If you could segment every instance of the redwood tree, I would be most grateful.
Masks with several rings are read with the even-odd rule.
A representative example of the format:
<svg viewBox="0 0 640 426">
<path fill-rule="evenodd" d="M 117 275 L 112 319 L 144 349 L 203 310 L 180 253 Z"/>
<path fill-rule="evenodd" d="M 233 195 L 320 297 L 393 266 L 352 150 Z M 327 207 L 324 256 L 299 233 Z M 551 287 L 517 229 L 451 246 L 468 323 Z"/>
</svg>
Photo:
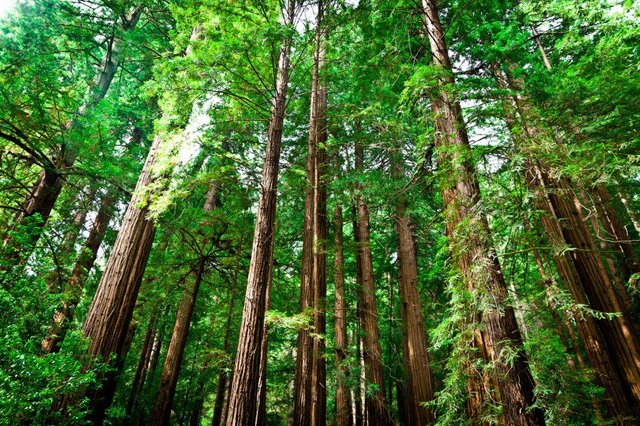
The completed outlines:
<svg viewBox="0 0 640 426">
<path fill-rule="evenodd" d="M 480 205 L 480 193 L 474 167 L 469 158 L 470 149 L 468 137 L 459 102 L 450 91 L 455 84 L 451 64 L 435 0 L 423 0 L 423 13 L 432 55 L 432 63 L 438 73 L 437 90 L 430 98 L 435 128 L 435 145 L 438 152 L 438 164 L 449 173 L 441 182 L 442 197 L 445 208 L 445 224 L 451 255 L 468 290 L 478 298 L 487 352 L 489 359 L 494 365 L 494 374 L 503 408 L 502 413 L 507 424 L 520 425 L 544 425 L 544 416 L 539 409 L 532 407 L 534 396 L 534 384 L 512 307 L 507 304 L 507 290 L 496 255 L 491 243 L 488 223 Z M 503 350 L 508 348 L 515 351 L 515 358 L 510 366 L 503 358 Z"/>
<path fill-rule="evenodd" d="M 264 317 L 266 310 L 267 289 L 269 285 L 273 252 L 273 237 L 275 229 L 275 219 L 279 163 L 290 68 L 290 54 L 292 39 L 288 36 L 283 39 L 279 52 L 275 89 L 267 137 L 267 148 L 261 183 L 247 287 L 238 344 L 227 417 L 227 425 L 245 424 L 250 425 L 255 423 L 257 415 L 258 383 L 255 379 L 259 376 L 261 361 L 261 353 L 260 348 L 265 330 Z M 294 22 L 298 7 L 297 0 L 289 0 L 283 13 L 285 26 L 291 26 Z"/>
</svg>

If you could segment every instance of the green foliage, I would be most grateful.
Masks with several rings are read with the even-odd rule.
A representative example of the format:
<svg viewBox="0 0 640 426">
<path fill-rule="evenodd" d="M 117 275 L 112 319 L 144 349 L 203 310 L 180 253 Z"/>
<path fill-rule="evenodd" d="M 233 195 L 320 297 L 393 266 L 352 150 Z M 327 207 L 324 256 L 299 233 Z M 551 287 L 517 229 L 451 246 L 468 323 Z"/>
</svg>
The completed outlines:
<svg viewBox="0 0 640 426">
<path fill-rule="evenodd" d="M 0 251 L 0 424 L 89 424 L 86 391 L 96 386 L 105 366 L 89 358 L 81 327 L 152 139 L 162 139 L 149 186 L 136 207 L 147 207 L 158 229 L 132 320 L 136 330 L 118 375 L 117 391 L 106 424 L 145 423 L 153 406 L 178 304 L 201 258 L 206 268 L 188 336 L 170 422 L 186 424 L 193 414 L 210 421 L 223 373 L 232 373 L 251 251 L 253 230 L 280 40 L 292 38 L 292 69 L 280 164 L 270 308 L 265 317 L 269 335 L 267 358 L 267 424 L 285 424 L 290 416 L 297 332 L 308 327 L 314 310 L 299 311 L 299 295 L 309 119 L 314 6 L 305 1 L 304 19 L 293 28 L 281 25 L 281 1 L 256 2 L 215 0 L 143 1 L 28 0 L 20 3 L 16 12 L 0 20 L 0 230 L 8 242 Z M 336 385 L 343 382 L 354 395 L 384 393 L 393 420 L 401 421 L 397 385 L 404 383 L 395 219 L 399 199 L 405 202 L 416 242 L 418 279 L 436 398 L 426 404 L 436 412 L 438 425 L 471 424 L 467 411 L 469 376 L 486 378 L 495 373 L 497 363 L 512 366 L 519 352 L 506 344 L 493 363 L 485 361 L 474 344 L 483 313 L 515 309 L 525 343 L 525 350 L 536 384 L 536 406 L 544 410 L 548 425 L 597 424 L 596 407 L 605 396 L 589 366 L 578 368 L 575 350 L 558 332 L 587 316 L 610 322 L 621 313 L 603 312 L 575 302 L 552 263 L 554 256 L 574 256 L 576 247 L 544 238 L 543 215 L 526 180 L 532 160 L 547 167 L 551 176 L 569 182 L 577 194 L 604 183 L 619 199 L 614 206 L 638 249 L 632 219 L 639 208 L 640 14 L 637 1 L 449 0 L 438 2 L 454 68 L 452 72 L 430 65 L 421 12 L 413 1 L 331 1 L 326 10 L 326 67 L 321 73 L 328 89 L 329 223 L 335 207 L 343 208 L 348 344 L 345 374 L 335 364 L 333 263 L 333 224 L 329 224 L 327 276 L 327 331 L 320 336 L 326 344 L 328 411 L 331 423 Z M 353 200 L 361 194 L 368 204 L 381 347 L 387 390 L 361 379 L 356 272 Z M 66 183 L 48 221 L 34 214 L 13 228 L 13 218 L 42 170 L 56 170 Z M 461 102 L 472 146 L 433 146 L 440 136 L 428 100 L 443 94 Z M 84 243 L 107 193 L 114 196 L 114 215 L 92 271 L 84 273 L 80 290 L 68 286 L 75 261 L 91 254 Z M 81 114 L 111 36 L 122 36 L 122 63 L 105 98 Z M 70 301 L 78 301 L 59 352 L 43 355 L 41 345 L 57 309 Z M 494 247 L 509 294 L 505 301 L 495 301 L 489 278 L 494 260 L 478 254 L 466 272 L 458 269 L 458 260 L 481 247 Z M 456 187 L 461 177 L 478 179 L 482 202 L 444 204 L 440 190 Z M 124 32 L 120 21 L 137 3 L 145 5 L 138 27 Z M 502 408 L 497 398 L 483 407 L 482 422 L 500 425 Z M 148 328 L 158 351 L 154 369 L 142 356 Z M 51 408 L 62 394 L 76 401 L 65 415 Z M 637 309 L 638 273 L 623 279 Z M 456 207 L 469 213 L 446 238 L 445 227 L 456 214 Z M 364 168 L 355 171 L 354 141 L 364 148 Z M 204 212 L 205 196 L 216 185 L 216 209 Z M 30 256 L 23 263 L 13 260 L 12 250 L 26 248 Z M 603 230 L 593 228 L 597 244 L 613 243 Z M 141 387 L 132 391 L 140 365 L 147 369 Z M 78 156 L 72 166 L 60 161 L 71 148 Z M 619 267 L 620 260 L 606 247 L 600 253 Z M 552 68 L 547 70 L 539 49 L 543 48 Z M 79 225 L 73 218 L 82 211 L 87 214 Z M 585 204 L 585 217 L 596 214 Z M 442 77 L 454 79 L 442 87 Z"/>
</svg>

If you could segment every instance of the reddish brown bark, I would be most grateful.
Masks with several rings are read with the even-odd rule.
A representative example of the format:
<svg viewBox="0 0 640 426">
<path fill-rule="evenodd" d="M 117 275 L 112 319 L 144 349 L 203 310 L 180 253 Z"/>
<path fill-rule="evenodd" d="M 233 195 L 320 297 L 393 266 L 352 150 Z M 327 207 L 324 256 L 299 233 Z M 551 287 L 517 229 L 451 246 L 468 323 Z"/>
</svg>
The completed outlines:
<svg viewBox="0 0 640 426">
<path fill-rule="evenodd" d="M 411 223 L 405 212 L 404 200 L 400 197 L 396 213 L 396 231 L 398 235 L 398 269 L 401 304 L 401 312 L 403 332 L 403 364 L 405 372 L 405 382 L 404 397 L 405 407 L 404 412 L 408 424 L 417 425 L 425 425 L 434 420 L 433 413 L 420 404 L 433 400 L 434 391 L 431 376 L 427 352 L 428 346 L 422 313 L 421 302 L 417 286 L 417 261 Z"/>
<path fill-rule="evenodd" d="M 255 380 L 258 376 L 262 357 L 259 349 L 263 338 L 267 291 L 269 285 L 273 250 L 273 239 L 275 228 L 275 219 L 280 149 L 286 105 L 286 97 L 289 78 L 291 39 L 287 37 L 282 42 L 279 55 L 275 91 L 270 122 L 267 136 L 268 142 L 257 211 L 251 260 L 237 352 L 226 424 L 230 426 L 239 425 L 253 425 L 256 420 L 257 410 L 258 384 Z M 285 25 L 292 25 L 297 9 L 297 0 L 289 0 L 285 12 Z"/>
<path fill-rule="evenodd" d="M 617 365 L 618 351 L 624 356 L 625 350 L 619 345 L 624 343 L 624 339 L 617 341 L 621 336 L 614 334 L 621 329 L 612 320 L 598 320 L 589 315 L 580 314 L 576 318 L 576 324 L 588 358 L 591 365 L 597 372 L 597 382 L 604 387 L 607 394 L 605 401 L 611 416 L 627 416 L 631 414 L 632 403 L 629 399 L 629 391 L 625 390 L 623 373 Z M 592 307 L 598 309 L 602 307 L 593 304 L 593 298 L 588 294 L 585 284 L 593 286 L 593 280 L 583 272 L 581 275 L 576 262 L 578 255 L 555 251 L 553 258 L 558 272 L 567 286 L 575 303 Z M 563 245 L 566 240 L 558 220 L 567 217 L 561 214 L 557 215 L 555 207 L 561 205 L 565 213 L 575 211 L 575 206 L 568 205 L 562 197 L 555 197 L 554 203 L 551 196 L 545 196 L 546 186 L 540 179 L 541 171 L 537 168 L 538 186 L 543 193 L 538 195 L 540 200 L 539 205 L 543 213 L 542 220 L 547 237 L 554 246 Z M 595 289 L 591 288 L 591 296 L 596 296 Z M 607 273 L 595 270 L 602 277 Z M 583 228 L 581 231 L 589 232 Z M 596 303 L 599 298 L 595 297 Z"/>
<path fill-rule="evenodd" d="M 528 365 L 513 309 L 507 302 L 507 290 L 495 252 L 490 241 L 490 234 L 486 217 L 479 209 L 480 193 L 474 168 L 470 160 L 470 147 L 460 105 L 447 88 L 455 84 L 444 35 L 440 24 L 436 0 L 423 0 L 425 22 L 430 43 L 434 66 L 440 69 L 439 92 L 430 98 L 435 127 L 435 145 L 439 152 L 438 164 L 449 172 L 441 183 L 445 213 L 446 230 L 451 254 L 463 281 L 470 292 L 480 299 L 481 316 L 487 353 L 494 366 L 494 378 L 498 385 L 504 420 L 508 425 L 544 425 L 544 416 L 540 410 L 532 408 L 534 396 L 534 383 Z M 506 348 L 515 351 L 516 358 L 508 365 L 500 356 Z"/>
<path fill-rule="evenodd" d="M 386 406 L 384 393 L 385 389 L 383 364 L 379 338 L 378 315 L 376 305 L 375 287 L 372 257 L 370 243 L 369 214 L 367 205 L 359 188 L 356 198 L 357 208 L 357 248 L 361 278 L 361 285 L 359 291 L 359 312 L 363 334 L 363 356 L 365 367 L 365 375 L 367 383 L 375 386 L 375 390 L 367 393 L 364 399 L 366 423 L 370 425 L 388 425 L 392 423 Z M 363 169 L 363 149 L 360 143 L 356 143 L 356 168 L 360 173 Z"/>
<path fill-rule="evenodd" d="M 131 320 L 142 278 L 150 253 L 156 230 L 153 220 L 147 217 L 149 204 L 149 190 L 157 190 L 154 184 L 160 183 L 161 190 L 166 186 L 167 176 L 155 176 L 154 168 L 163 143 L 163 133 L 159 132 L 155 137 L 140 175 L 124 217 L 118 234 L 83 327 L 84 335 L 91 340 L 90 353 L 109 363 L 116 362 L 125 355 L 123 343 L 124 333 Z M 116 375 L 112 372 L 104 374 L 104 385 L 88 393 L 93 421 L 97 423 L 101 422 L 113 396 Z M 192 31 L 191 40 L 196 40 L 201 35 L 201 28 L 197 27 Z M 190 44 L 184 55 L 188 55 L 191 49 Z"/>
<path fill-rule="evenodd" d="M 171 415 L 171 411 L 180 369 L 195 304 L 199 288 L 205 271 L 206 259 L 202 256 L 198 262 L 193 283 L 184 291 L 179 305 L 173 330 L 161 376 L 159 387 L 150 424 L 153 425 L 168 425 Z"/>
<path fill-rule="evenodd" d="M 135 191 L 127 210 L 106 267 L 93 300 L 83 327 L 84 335 L 91 339 L 90 353 L 112 361 L 123 355 L 123 345 L 127 327 L 130 323 L 143 273 L 148 259 L 155 232 L 155 227 L 152 220 L 147 219 L 147 207 L 141 207 L 144 189 L 154 181 L 151 171 L 161 144 L 161 137 L 156 137 L 138 181 Z M 104 392 L 105 387 L 100 387 L 90 397 L 95 421 L 101 421 L 105 411 L 109 404 L 112 396 Z M 107 374 L 106 383 L 115 380 L 114 374 Z"/>
<path fill-rule="evenodd" d="M 327 192 L 328 178 L 326 161 L 327 157 L 325 145 L 327 140 L 327 91 L 323 75 L 325 64 L 325 44 L 326 33 L 323 26 L 324 2 L 320 0 L 318 4 L 317 25 L 315 38 L 314 73 L 315 87 L 311 89 L 315 94 L 315 117 L 311 120 L 316 148 L 315 164 L 313 178 L 313 215 L 314 219 L 313 234 L 313 314 L 314 334 L 312 338 L 311 415 L 311 425 L 316 426 L 326 424 L 326 369 L 325 352 L 326 316 L 326 295 L 327 291 L 326 278 L 327 224 Z"/>
<path fill-rule="evenodd" d="M 344 281 L 344 259 L 343 220 L 342 209 L 340 205 L 336 204 L 334 211 L 334 264 L 335 306 L 334 310 L 335 350 L 336 352 L 335 357 L 336 369 L 338 372 L 335 402 L 336 410 L 335 420 L 336 426 L 350 426 L 352 423 L 352 418 L 350 396 L 350 392 L 345 383 L 348 378 L 348 367 L 345 363 L 348 354 L 347 349 L 346 304 Z"/>
<path fill-rule="evenodd" d="M 619 312 L 624 314 L 612 319 L 597 319 L 589 314 L 574 313 L 577 329 L 583 343 L 588 360 L 597 373 L 596 380 L 606 391 L 605 403 L 610 415 L 621 418 L 633 416 L 638 411 L 640 375 L 640 347 L 629 318 L 630 303 L 628 295 L 620 283 L 616 286 L 606 260 L 600 253 L 582 210 L 582 205 L 570 182 L 564 178 L 552 178 L 546 165 L 540 161 L 529 160 L 526 164 L 526 183 L 535 196 L 536 205 L 541 213 L 541 219 L 545 235 L 553 249 L 553 261 L 562 280 L 569 290 L 575 303 L 606 313 Z M 522 138 L 518 132 L 512 132 L 517 148 L 526 155 L 532 155 L 537 139 L 548 137 L 543 130 L 536 126 L 535 117 L 523 96 L 514 96 L 509 106 L 514 112 L 507 114 L 507 123 L 511 129 L 518 125 L 524 130 Z M 501 87 L 513 89 L 519 85 L 497 70 L 496 76 Z"/>
<path fill-rule="evenodd" d="M 316 165 L 317 146 L 315 140 L 316 101 L 317 103 L 316 85 L 317 71 L 314 63 L 314 73 L 311 96 L 311 111 L 306 170 L 307 176 L 305 196 L 303 232 L 302 267 L 299 308 L 301 312 L 310 313 L 314 300 L 314 287 L 313 282 L 314 260 L 313 246 L 315 221 L 314 208 L 314 181 Z M 310 319 L 308 327 L 303 327 L 298 333 L 296 355 L 296 373 L 294 381 L 294 399 L 293 424 L 304 426 L 311 424 L 311 382 L 313 349 L 310 330 L 314 319 Z"/>
<path fill-rule="evenodd" d="M 164 364 L 150 425 L 167 425 L 170 419 L 172 406 L 185 347 L 200 285 L 205 274 L 206 262 L 206 257 L 201 254 L 195 271 L 193 283 L 184 290 L 177 312 L 175 323 Z M 206 194 L 203 209 L 206 214 L 217 208 L 216 202 L 217 198 L 218 186 L 217 182 L 212 182 Z"/>
<path fill-rule="evenodd" d="M 325 260 L 326 220 L 326 209 L 325 154 L 324 143 L 326 139 L 326 91 L 319 75 L 324 65 L 323 31 L 321 27 L 323 5 L 321 0 L 318 7 L 312 78 L 310 118 L 307 165 L 307 185 L 305 197 L 305 213 L 304 220 L 300 309 L 302 313 L 313 307 L 313 335 L 324 334 L 325 322 L 323 301 L 326 296 Z M 293 423 L 300 425 L 310 425 L 325 421 L 326 416 L 325 369 L 323 354 L 324 349 L 323 340 L 312 336 L 310 327 L 299 330 L 297 346 L 296 373 L 294 385 L 294 400 Z"/>
</svg>

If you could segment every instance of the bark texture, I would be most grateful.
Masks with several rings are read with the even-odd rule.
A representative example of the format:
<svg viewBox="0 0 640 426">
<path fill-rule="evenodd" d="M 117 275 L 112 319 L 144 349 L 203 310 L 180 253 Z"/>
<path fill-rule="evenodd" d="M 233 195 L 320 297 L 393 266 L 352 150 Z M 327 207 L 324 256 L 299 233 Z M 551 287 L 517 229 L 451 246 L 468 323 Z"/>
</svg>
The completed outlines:
<svg viewBox="0 0 640 426">
<path fill-rule="evenodd" d="M 226 424 L 230 426 L 255 424 L 257 412 L 258 383 L 254 380 L 258 377 L 262 357 L 260 349 L 264 331 L 264 318 L 266 307 L 267 288 L 269 284 L 273 251 L 273 237 L 274 233 L 280 149 L 286 105 L 286 97 L 289 78 L 291 39 L 285 38 L 282 42 L 279 55 L 275 90 L 268 132 L 267 150 L 261 183 L 247 287 L 240 331 Z M 289 0 L 284 13 L 286 26 L 292 25 L 297 9 L 297 0 Z"/>
<path fill-rule="evenodd" d="M 436 135 L 435 144 L 439 152 L 438 165 L 450 171 L 441 183 L 445 213 L 446 230 L 452 257 L 469 291 L 476 295 L 482 310 L 480 319 L 484 328 L 483 339 L 486 345 L 489 358 L 494 364 L 494 377 L 498 386 L 504 420 L 508 425 L 544 425 L 544 414 L 538 409 L 532 409 L 534 383 L 528 365 L 513 309 L 507 303 L 507 290 L 495 252 L 491 244 L 488 225 L 485 215 L 479 210 L 480 194 L 474 168 L 469 158 L 470 149 L 464 121 L 459 103 L 447 89 L 455 83 L 435 0 L 423 0 L 424 16 L 433 59 L 433 64 L 440 69 L 440 92 L 431 97 L 431 107 L 434 117 Z M 507 347 L 516 352 L 512 365 L 508 365 L 500 356 Z"/>
<path fill-rule="evenodd" d="M 184 291 L 177 311 L 176 318 L 162 372 L 153 412 L 150 424 L 155 426 L 168 425 L 171 417 L 171 411 L 182 360 L 197 296 L 201 282 L 205 272 L 206 259 L 202 257 L 199 260 L 195 273 L 194 282 Z"/>
<path fill-rule="evenodd" d="M 367 205 L 362 195 L 360 187 L 356 198 L 357 214 L 356 240 L 361 278 L 361 284 L 358 297 L 360 322 L 363 333 L 362 340 L 366 382 L 375 386 L 376 390 L 372 392 L 366 392 L 364 400 L 366 425 L 391 425 L 391 420 L 386 406 L 384 393 L 385 389 L 382 356 L 379 340 L 378 311 L 377 313 L 372 257 L 370 243 L 369 214 Z M 362 173 L 363 167 L 363 147 L 356 141 L 356 169 Z"/>
<path fill-rule="evenodd" d="M 312 90 L 316 99 L 314 103 L 315 115 L 311 121 L 312 132 L 316 149 L 313 179 L 313 216 L 314 220 L 313 233 L 313 316 L 314 334 L 312 338 L 311 412 L 311 424 L 315 426 L 326 424 L 326 376 L 325 343 L 324 337 L 326 333 L 326 295 L 327 291 L 326 274 L 327 230 L 327 190 L 328 182 L 326 145 L 327 137 L 327 90 L 323 76 L 325 65 L 325 42 L 326 34 L 323 24 L 324 2 L 320 0 L 318 4 L 317 27 L 315 37 L 314 66 L 313 76 L 314 86 Z"/>
<path fill-rule="evenodd" d="M 171 410 L 180 371 L 181 364 L 199 289 L 205 273 L 207 258 L 201 254 L 195 270 L 193 282 L 185 288 L 179 305 L 173 330 L 161 376 L 158 392 L 150 425 L 161 426 L 168 425 L 171 415 Z M 203 209 L 205 213 L 209 213 L 216 208 L 218 186 L 217 182 L 212 182 L 206 194 Z"/>
<path fill-rule="evenodd" d="M 345 363 L 348 354 L 347 350 L 348 346 L 347 335 L 345 290 L 344 281 L 344 260 L 343 215 L 341 206 L 337 203 L 334 209 L 334 266 L 335 304 L 334 308 L 335 356 L 336 369 L 338 372 L 335 402 L 336 410 L 335 418 L 336 426 L 351 426 L 352 422 L 352 409 L 350 399 L 350 392 L 346 384 L 348 377 L 348 367 Z"/>
<path fill-rule="evenodd" d="M 304 219 L 300 310 L 304 312 L 312 309 L 312 320 L 313 338 L 310 328 L 301 329 L 298 336 L 297 349 L 296 372 L 294 387 L 294 400 L 293 423 L 301 425 L 322 424 L 326 419 L 326 371 L 323 339 L 316 337 L 324 334 L 326 325 L 324 310 L 324 300 L 326 296 L 326 166 L 326 152 L 324 146 L 326 139 L 326 89 L 320 75 L 324 65 L 324 32 L 322 26 L 323 2 L 319 1 L 318 6 L 312 77 L 310 119 L 307 164 L 307 185 L 305 197 L 305 212 Z"/>
<path fill-rule="evenodd" d="M 400 199 L 396 213 L 396 231 L 398 235 L 398 274 L 399 278 L 401 314 L 403 331 L 402 335 L 403 359 L 405 378 L 403 397 L 405 405 L 404 412 L 408 424 L 417 425 L 425 425 L 434 420 L 433 413 L 420 404 L 433 400 L 433 387 L 427 352 L 428 346 L 422 312 L 421 301 L 417 286 L 417 261 L 411 223 L 405 212 L 404 200 Z"/>
<path fill-rule="evenodd" d="M 596 382 L 604 388 L 606 393 L 605 404 L 609 415 L 624 423 L 624 419 L 636 417 L 640 406 L 639 392 L 640 376 L 640 348 L 633 317 L 631 300 L 613 263 L 600 254 L 587 220 L 584 215 L 580 193 L 584 195 L 584 191 L 575 191 L 569 179 L 552 177 L 549 166 L 543 162 L 529 159 L 526 164 L 525 180 L 529 189 L 534 195 L 534 201 L 539 212 L 545 236 L 552 248 L 553 260 L 559 275 L 571 294 L 575 303 L 606 313 L 623 313 L 613 319 L 597 319 L 589 314 L 574 311 L 573 316 L 589 362 L 596 372 Z M 532 158 L 538 144 L 545 138 L 553 138 L 536 125 L 535 116 L 523 95 L 516 95 L 508 101 L 511 112 L 507 114 L 507 124 L 512 130 L 518 126 L 524 131 L 512 131 L 515 144 L 520 151 Z M 612 233 L 619 219 L 611 212 L 607 215 L 604 201 L 609 202 L 608 193 L 601 187 L 599 192 L 595 189 L 596 203 L 600 203 L 600 218 Z M 508 72 L 503 72 L 494 67 L 499 86 L 519 92 L 521 85 L 509 78 Z M 622 254 L 629 249 L 623 239 L 616 244 Z M 624 264 L 631 272 L 634 262 L 632 257 L 624 260 Z M 600 223 L 595 222 L 593 229 L 599 229 Z M 566 247 L 574 248 L 568 251 Z"/>
<path fill-rule="evenodd" d="M 131 320 L 143 274 L 149 256 L 155 233 L 154 221 L 147 218 L 147 209 L 144 197 L 145 188 L 155 181 L 152 171 L 162 140 L 158 135 L 154 141 L 140 176 L 127 210 L 106 267 L 98 287 L 83 327 L 83 334 L 91 340 L 90 353 L 100 357 L 109 362 L 113 362 L 124 355 L 124 339 Z M 105 384 L 90 395 L 94 422 L 100 423 L 113 396 L 110 383 L 116 380 L 114 374 L 106 374 Z"/>
</svg>

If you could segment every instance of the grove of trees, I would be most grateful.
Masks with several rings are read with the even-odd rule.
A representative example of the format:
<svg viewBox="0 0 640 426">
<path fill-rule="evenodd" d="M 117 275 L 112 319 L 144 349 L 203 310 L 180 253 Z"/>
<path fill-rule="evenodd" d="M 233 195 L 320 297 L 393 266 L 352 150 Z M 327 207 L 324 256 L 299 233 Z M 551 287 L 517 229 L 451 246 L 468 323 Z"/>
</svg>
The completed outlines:
<svg viewBox="0 0 640 426">
<path fill-rule="evenodd" d="M 640 0 L 19 0 L 0 22 L 0 424 L 385 426 L 390 425 L 640 425 Z"/>
</svg>

